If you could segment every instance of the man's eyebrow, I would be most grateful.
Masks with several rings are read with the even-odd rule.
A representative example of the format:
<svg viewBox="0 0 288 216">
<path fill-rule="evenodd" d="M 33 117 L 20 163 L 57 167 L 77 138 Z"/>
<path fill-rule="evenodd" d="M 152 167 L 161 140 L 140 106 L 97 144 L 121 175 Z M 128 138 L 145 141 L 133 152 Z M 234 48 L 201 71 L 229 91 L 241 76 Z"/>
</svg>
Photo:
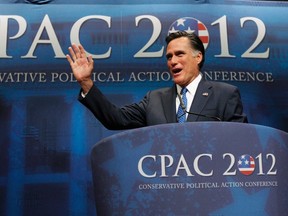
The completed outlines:
<svg viewBox="0 0 288 216">
<path fill-rule="evenodd" d="M 177 55 L 185 53 L 186 52 L 182 50 L 178 50 L 174 53 Z"/>
<path fill-rule="evenodd" d="M 172 56 L 172 54 L 171 53 L 167 53 L 165 56 L 167 57 L 165 58 L 168 58 Z"/>
<path fill-rule="evenodd" d="M 186 52 L 182 50 L 178 50 L 174 52 L 176 56 L 179 55 L 187 53 Z M 166 56 L 167 59 L 171 57 L 173 54 L 171 53 L 167 53 Z"/>
</svg>

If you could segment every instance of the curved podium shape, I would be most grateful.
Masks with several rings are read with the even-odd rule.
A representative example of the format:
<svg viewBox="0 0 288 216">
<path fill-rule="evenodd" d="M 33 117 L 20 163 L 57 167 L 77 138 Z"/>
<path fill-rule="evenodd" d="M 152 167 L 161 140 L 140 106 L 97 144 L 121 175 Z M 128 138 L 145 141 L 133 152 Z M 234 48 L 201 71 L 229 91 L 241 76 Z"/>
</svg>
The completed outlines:
<svg viewBox="0 0 288 216">
<path fill-rule="evenodd" d="M 92 148 L 92 166 L 94 189 L 97 215 L 193 215 L 228 216 L 247 215 L 252 216 L 261 215 L 282 216 L 288 214 L 288 134 L 282 131 L 268 127 L 250 124 L 221 122 L 197 122 L 193 123 L 161 125 L 125 131 L 102 140 Z"/>
</svg>

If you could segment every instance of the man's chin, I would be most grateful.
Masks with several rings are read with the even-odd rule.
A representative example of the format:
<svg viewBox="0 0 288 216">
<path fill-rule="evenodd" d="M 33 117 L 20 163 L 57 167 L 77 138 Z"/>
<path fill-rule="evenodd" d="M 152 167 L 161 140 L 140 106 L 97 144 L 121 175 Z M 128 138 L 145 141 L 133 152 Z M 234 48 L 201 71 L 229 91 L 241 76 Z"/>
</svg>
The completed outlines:
<svg viewBox="0 0 288 216">
<path fill-rule="evenodd" d="M 181 86 L 185 85 L 183 80 L 178 78 L 173 77 L 175 78 L 173 78 L 174 83 Z"/>
</svg>

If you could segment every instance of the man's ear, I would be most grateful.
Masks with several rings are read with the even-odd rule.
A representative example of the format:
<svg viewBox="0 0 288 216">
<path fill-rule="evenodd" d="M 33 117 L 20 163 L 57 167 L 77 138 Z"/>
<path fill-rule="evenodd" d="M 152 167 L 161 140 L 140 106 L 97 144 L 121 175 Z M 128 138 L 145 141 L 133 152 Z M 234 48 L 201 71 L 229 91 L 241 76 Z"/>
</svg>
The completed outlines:
<svg viewBox="0 0 288 216">
<path fill-rule="evenodd" d="M 197 55 L 196 54 L 196 58 L 198 65 L 199 65 L 203 58 L 202 52 L 199 51 Z"/>
</svg>

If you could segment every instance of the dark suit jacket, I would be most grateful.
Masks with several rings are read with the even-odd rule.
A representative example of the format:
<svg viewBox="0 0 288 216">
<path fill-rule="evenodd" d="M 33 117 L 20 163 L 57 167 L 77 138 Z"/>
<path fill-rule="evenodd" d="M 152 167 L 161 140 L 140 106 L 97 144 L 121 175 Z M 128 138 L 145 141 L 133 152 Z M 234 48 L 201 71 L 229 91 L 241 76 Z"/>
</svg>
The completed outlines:
<svg viewBox="0 0 288 216">
<path fill-rule="evenodd" d="M 149 91 L 143 99 L 139 103 L 118 107 L 109 102 L 96 86 L 93 86 L 84 99 L 80 95 L 79 98 L 80 102 L 84 104 L 107 129 L 115 130 L 128 129 L 167 123 L 177 123 L 176 112 L 176 85 L 171 86 L 173 87 Z M 189 114 L 187 120 L 188 122 L 199 121 L 217 121 L 212 117 L 217 117 L 224 121 L 247 122 L 247 118 L 243 113 L 243 108 L 239 91 L 235 86 L 224 83 L 209 81 L 207 81 L 203 77 L 198 86 L 190 111 L 194 113 L 204 115 L 204 116 Z"/>
</svg>

